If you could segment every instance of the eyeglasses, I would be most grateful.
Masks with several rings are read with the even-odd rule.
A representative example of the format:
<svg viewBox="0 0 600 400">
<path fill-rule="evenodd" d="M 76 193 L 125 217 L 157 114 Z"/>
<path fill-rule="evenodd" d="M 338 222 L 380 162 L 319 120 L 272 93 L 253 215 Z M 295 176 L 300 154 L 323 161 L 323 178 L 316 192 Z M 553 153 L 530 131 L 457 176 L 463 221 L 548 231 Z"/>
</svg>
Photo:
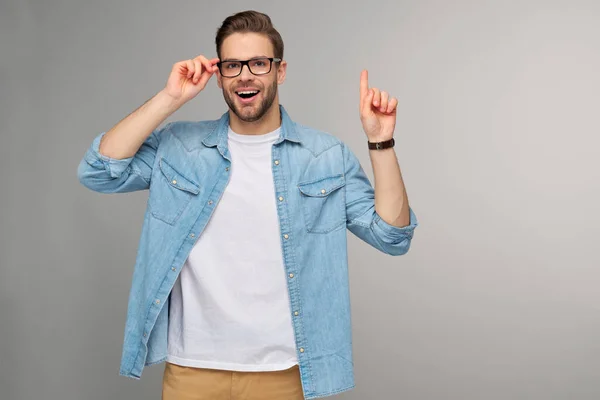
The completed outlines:
<svg viewBox="0 0 600 400">
<path fill-rule="evenodd" d="M 231 78 L 236 77 L 241 74 L 244 65 L 247 65 L 250 72 L 255 75 L 261 75 L 268 74 L 271 70 L 273 62 L 278 62 L 283 61 L 279 58 L 271 58 L 264 57 L 243 61 L 226 61 L 217 63 L 220 72 L 223 77 Z"/>
</svg>

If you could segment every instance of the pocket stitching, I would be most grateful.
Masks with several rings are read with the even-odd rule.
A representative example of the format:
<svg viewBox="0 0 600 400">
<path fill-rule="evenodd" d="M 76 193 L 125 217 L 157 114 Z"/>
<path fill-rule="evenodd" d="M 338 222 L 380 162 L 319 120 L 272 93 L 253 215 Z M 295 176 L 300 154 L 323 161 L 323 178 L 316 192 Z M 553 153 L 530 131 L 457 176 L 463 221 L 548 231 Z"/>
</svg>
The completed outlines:
<svg viewBox="0 0 600 400">
<path fill-rule="evenodd" d="M 156 218 L 170 225 L 174 225 L 178 220 L 191 201 L 193 195 L 199 194 L 200 190 L 200 186 L 191 180 L 187 178 L 176 169 L 168 163 L 162 156 L 159 162 L 159 168 L 161 172 L 161 177 L 167 185 L 173 189 L 177 189 L 186 195 L 186 199 L 182 203 L 178 210 L 172 216 L 162 213 L 157 209 L 152 206 L 152 202 L 149 203 L 151 214 Z M 179 186 L 172 183 L 173 178 L 181 180 L 189 185 L 187 186 Z M 169 177 L 169 173 L 176 174 L 176 177 Z"/>
<path fill-rule="evenodd" d="M 302 193 L 308 196 L 315 197 L 325 197 L 334 191 L 344 186 L 345 184 L 345 179 L 338 179 L 340 178 L 344 178 L 344 174 L 339 174 L 333 176 L 321 178 L 315 180 L 300 182 L 297 186 Z M 335 180 L 340 180 L 340 183 L 328 188 L 327 192 L 325 194 L 319 193 L 313 194 L 306 188 L 314 185 L 319 182 L 330 180 Z"/>
<path fill-rule="evenodd" d="M 200 190 L 200 186 L 190 179 L 186 177 L 175 168 L 168 163 L 162 156 L 159 161 L 159 165 L 161 172 L 166 179 L 168 184 L 173 187 L 181 190 L 189 192 L 193 194 L 198 194 Z M 179 185 L 172 183 L 173 179 L 178 180 L 178 179 L 188 184 L 187 186 Z M 168 174 L 169 173 L 175 174 L 176 176 L 169 177 Z"/>
<path fill-rule="evenodd" d="M 307 190 L 302 191 L 302 187 L 324 181 L 335 179 L 344 178 L 344 173 L 332 176 L 326 177 L 299 183 L 297 186 L 301 194 L 301 203 L 306 231 L 312 233 L 320 233 L 322 234 L 331 232 L 343 227 L 345 219 L 345 212 L 343 212 L 339 220 L 332 222 L 331 227 L 321 228 L 308 226 L 311 219 L 309 216 L 309 210 L 306 202 L 307 198 L 319 198 L 323 200 L 319 210 L 321 211 L 330 195 L 344 187 L 346 183 L 345 179 L 341 179 L 339 184 L 337 184 L 329 188 L 325 194 L 320 193 L 314 194 Z M 343 193 L 340 202 L 345 203 Z M 346 207 L 344 203 L 342 207 Z"/>
</svg>

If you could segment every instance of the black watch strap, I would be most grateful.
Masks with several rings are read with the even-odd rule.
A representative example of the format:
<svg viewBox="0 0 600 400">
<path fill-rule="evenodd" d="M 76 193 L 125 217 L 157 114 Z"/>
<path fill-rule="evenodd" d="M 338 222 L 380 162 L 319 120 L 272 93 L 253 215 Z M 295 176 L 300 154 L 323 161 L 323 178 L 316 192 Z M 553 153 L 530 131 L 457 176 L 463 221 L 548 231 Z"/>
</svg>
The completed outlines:
<svg viewBox="0 0 600 400">
<path fill-rule="evenodd" d="M 394 147 L 395 143 L 394 137 L 389 140 L 380 142 L 372 142 L 368 141 L 368 148 L 372 150 L 377 150 L 389 148 Z"/>
</svg>

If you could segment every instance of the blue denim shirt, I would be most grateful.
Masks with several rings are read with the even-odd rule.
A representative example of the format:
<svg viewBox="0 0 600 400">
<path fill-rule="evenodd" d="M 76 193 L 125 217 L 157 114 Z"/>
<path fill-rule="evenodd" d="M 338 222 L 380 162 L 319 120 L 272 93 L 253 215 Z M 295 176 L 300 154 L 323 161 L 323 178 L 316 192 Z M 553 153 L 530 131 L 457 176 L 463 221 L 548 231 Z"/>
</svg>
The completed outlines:
<svg viewBox="0 0 600 400">
<path fill-rule="evenodd" d="M 368 244 L 389 255 L 402 255 L 408 251 L 417 222 L 414 212 L 410 209 L 410 226 L 396 227 L 385 222 L 375 210 L 374 191 L 357 158 L 345 144 L 334 136 L 294 123 L 281 105 L 281 135 L 272 147 L 272 167 L 284 265 L 287 282 L 303 391 L 306 399 L 328 396 L 354 387 L 354 381 L 346 228 Z M 227 138 L 229 114 L 225 113 L 220 119 L 200 122 L 178 121 L 169 123 L 151 134 L 132 158 L 113 159 L 99 153 L 100 133 L 93 141 L 78 167 L 78 179 L 89 189 L 103 193 L 127 192 L 150 189 L 130 290 L 120 371 L 120 375 L 140 379 L 144 366 L 166 361 L 169 300 L 171 290 L 191 249 L 207 224 L 229 181 L 231 160 Z"/>
</svg>

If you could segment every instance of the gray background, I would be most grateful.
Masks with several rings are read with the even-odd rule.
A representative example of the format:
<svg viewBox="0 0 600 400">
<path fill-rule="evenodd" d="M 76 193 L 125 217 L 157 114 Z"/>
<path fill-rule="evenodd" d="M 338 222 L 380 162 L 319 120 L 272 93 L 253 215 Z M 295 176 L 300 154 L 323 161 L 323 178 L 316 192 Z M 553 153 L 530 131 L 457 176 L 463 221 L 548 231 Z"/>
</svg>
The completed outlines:
<svg viewBox="0 0 600 400">
<path fill-rule="evenodd" d="M 1 1 L 0 6 L 0 227 L 0 400 L 58 399 L 159 399 L 163 364 L 145 369 L 141 382 L 118 376 L 127 299 L 147 193 L 100 195 L 86 189 L 77 182 L 76 167 L 94 136 L 114 125 L 164 86 L 173 63 L 200 54 L 215 56 L 214 33 L 223 19 L 232 13 L 251 8 L 269 13 L 285 40 L 288 78 L 281 88 L 281 100 L 294 120 L 333 133 L 350 145 L 372 179 L 369 156 L 358 115 L 359 70 L 369 68 L 372 84 L 399 97 L 396 149 L 411 202 L 421 222 L 409 254 L 396 258 L 384 255 L 350 235 L 350 265 L 357 388 L 339 399 L 598 399 L 600 395 L 599 187 L 600 5 L 597 1 L 400 1 L 389 2 L 179 1 Z M 213 78 L 205 91 L 170 118 L 199 120 L 218 117 L 227 109 Z"/>
</svg>

